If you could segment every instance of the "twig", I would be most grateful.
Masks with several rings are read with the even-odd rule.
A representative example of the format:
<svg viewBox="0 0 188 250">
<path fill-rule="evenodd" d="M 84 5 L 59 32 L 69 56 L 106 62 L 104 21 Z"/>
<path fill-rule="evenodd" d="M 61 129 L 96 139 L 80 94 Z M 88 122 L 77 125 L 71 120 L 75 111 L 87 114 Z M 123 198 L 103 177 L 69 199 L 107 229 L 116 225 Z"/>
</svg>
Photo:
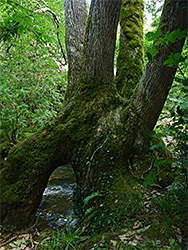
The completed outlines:
<svg viewBox="0 0 188 250">
<path fill-rule="evenodd" d="M 9 243 L 18 238 L 16 237 L 18 236 L 15 236 L 13 237 L 0 245 L 0 247 L 1 247 L 8 244 Z"/>
<path fill-rule="evenodd" d="M 188 83 L 188 78 L 187 80 L 183 72 L 179 66 L 178 67 L 178 68 L 186 83 Z"/>
<path fill-rule="evenodd" d="M 34 249 L 34 245 L 33 241 L 32 234 L 29 234 L 31 245 L 32 249 Z"/>
<path fill-rule="evenodd" d="M 142 250 L 142 248 L 136 245 L 137 246 L 133 246 L 136 248 Z"/>
<path fill-rule="evenodd" d="M 151 163 L 149 168 L 147 170 L 143 172 L 141 177 L 144 178 L 144 174 L 148 173 L 152 168 L 153 166 L 154 158 Z"/>
<path fill-rule="evenodd" d="M 153 62 L 155 66 L 166 69 L 177 69 L 178 67 L 179 66 L 175 66 L 161 65 Z"/>
<path fill-rule="evenodd" d="M 43 8 L 39 10 L 35 11 L 35 13 L 42 12 L 40 13 L 50 12 L 48 13 L 52 14 L 54 22 L 55 25 L 58 30 L 59 28 L 59 21 L 57 16 L 52 10 L 47 7 Z M 67 60 L 64 52 L 62 44 L 59 37 L 59 32 L 57 31 L 56 33 L 59 45 L 60 45 L 61 52 L 65 61 L 65 64 L 62 65 L 65 65 L 67 64 Z"/>
<path fill-rule="evenodd" d="M 160 170 L 162 171 L 160 171 L 155 175 L 158 176 L 165 170 L 170 166 L 168 165 L 162 169 Z"/>
<path fill-rule="evenodd" d="M 91 164 L 95 154 L 98 150 L 102 148 L 102 147 L 106 142 L 108 140 L 108 136 L 103 143 L 97 148 L 96 149 L 93 153 L 90 159 L 90 163 L 87 171 L 86 177 L 86 181 L 87 183 L 89 172 L 90 172 Z"/>
</svg>

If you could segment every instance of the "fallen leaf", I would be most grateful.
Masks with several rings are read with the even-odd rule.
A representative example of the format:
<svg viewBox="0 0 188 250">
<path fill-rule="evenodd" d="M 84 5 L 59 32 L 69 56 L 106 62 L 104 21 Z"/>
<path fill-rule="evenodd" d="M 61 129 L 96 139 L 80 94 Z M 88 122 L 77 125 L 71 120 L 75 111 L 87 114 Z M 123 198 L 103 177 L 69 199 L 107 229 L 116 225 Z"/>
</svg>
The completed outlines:
<svg viewBox="0 0 188 250">
<path fill-rule="evenodd" d="M 125 234 L 119 236 L 120 239 L 127 239 L 133 236 L 144 232 L 148 230 L 151 226 L 149 224 L 147 227 L 132 231 L 129 231 Z"/>
<path fill-rule="evenodd" d="M 142 225 L 142 224 L 140 221 L 136 221 L 134 224 L 133 229 L 137 229 L 141 227 Z"/>
<path fill-rule="evenodd" d="M 110 241 L 114 248 L 115 247 L 117 246 L 117 241 L 113 240 Z"/>
</svg>

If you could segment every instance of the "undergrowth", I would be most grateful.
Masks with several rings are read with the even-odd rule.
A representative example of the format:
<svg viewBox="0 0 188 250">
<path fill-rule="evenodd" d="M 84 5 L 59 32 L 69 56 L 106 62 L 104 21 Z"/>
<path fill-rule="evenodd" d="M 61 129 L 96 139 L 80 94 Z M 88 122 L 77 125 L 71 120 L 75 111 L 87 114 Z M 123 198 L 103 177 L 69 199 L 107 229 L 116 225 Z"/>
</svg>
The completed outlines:
<svg viewBox="0 0 188 250">
<path fill-rule="evenodd" d="M 133 197 L 132 202 L 128 203 L 123 209 L 122 202 L 115 202 L 116 206 L 111 210 L 111 214 L 105 213 L 105 203 L 102 207 L 96 214 L 93 210 L 94 215 L 90 217 L 92 224 L 92 230 L 89 221 L 85 228 L 81 222 L 77 222 L 77 229 L 71 229 L 68 223 L 64 228 L 60 228 L 49 236 L 41 241 L 37 248 L 38 250 L 53 249 L 63 249 L 90 250 L 111 249 L 115 250 L 126 249 L 130 250 L 139 249 L 157 250 L 162 249 L 174 249 L 178 250 L 183 249 L 184 243 L 186 236 L 186 224 L 187 200 L 184 180 L 178 180 L 162 192 L 151 188 L 143 189 L 140 185 L 138 195 Z M 102 229 L 100 233 L 99 227 Z"/>
</svg>

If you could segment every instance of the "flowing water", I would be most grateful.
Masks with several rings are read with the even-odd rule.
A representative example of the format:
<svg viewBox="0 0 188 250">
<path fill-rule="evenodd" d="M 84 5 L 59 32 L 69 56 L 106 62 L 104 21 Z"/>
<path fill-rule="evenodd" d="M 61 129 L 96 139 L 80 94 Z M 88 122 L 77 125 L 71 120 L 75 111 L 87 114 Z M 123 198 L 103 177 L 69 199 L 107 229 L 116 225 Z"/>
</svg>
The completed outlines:
<svg viewBox="0 0 188 250">
<path fill-rule="evenodd" d="M 55 229 L 60 226 L 63 226 L 67 221 L 67 215 L 69 218 L 69 222 L 70 226 L 74 227 L 76 222 L 76 217 L 73 211 L 73 203 L 72 199 L 74 190 L 76 186 L 75 179 L 72 167 L 69 165 L 64 165 L 66 166 L 61 166 L 56 169 L 51 175 L 49 179 L 48 184 L 43 194 L 42 201 L 38 210 L 37 215 L 39 216 L 40 222 L 46 224 L 51 227 Z"/>
</svg>

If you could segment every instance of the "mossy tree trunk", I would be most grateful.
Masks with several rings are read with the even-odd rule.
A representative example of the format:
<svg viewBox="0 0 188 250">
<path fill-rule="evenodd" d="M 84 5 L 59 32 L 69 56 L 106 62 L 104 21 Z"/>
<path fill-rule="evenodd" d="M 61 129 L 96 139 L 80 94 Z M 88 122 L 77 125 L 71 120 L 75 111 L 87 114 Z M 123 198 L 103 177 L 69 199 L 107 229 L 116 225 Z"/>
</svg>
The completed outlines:
<svg viewBox="0 0 188 250">
<path fill-rule="evenodd" d="M 160 47 L 160 52 L 148 66 L 137 89 L 129 100 L 121 98 L 114 83 L 113 68 L 113 62 L 116 38 L 116 32 L 121 6 L 121 0 L 93 0 L 91 5 L 83 48 L 82 65 L 78 80 L 73 82 L 74 93 L 70 101 L 66 100 L 66 105 L 61 115 L 40 131 L 13 148 L 10 152 L 1 170 L 1 219 L 3 224 L 10 224 L 19 227 L 27 227 L 34 223 L 36 210 L 39 205 L 50 174 L 60 165 L 68 163 L 72 164 L 76 176 L 77 188 L 77 199 L 79 203 L 87 196 L 96 191 L 103 190 L 110 185 L 116 197 L 132 189 L 133 186 L 143 181 L 144 175 L 150 169 L 157 154 L 148 149 L 151 145 L 150 139 L 147 134 L 152 130 L 160 113 L 177 69 L 165 68 L 161 65 L 170 53 L 181 52 L 183 44 L 183 39 L 172 45 Z M 164 25 L 162 36 L 174 29 L 186 29 L 186 5 L 184 1 L 166 0 L 160 26 Z M 164 156 L 165 152 L 157 152 L 158 156 Z M 161 95 L 155 92 L 161 90 Z M 153 109 L 157 102 L 156 110 Z M 104 196 L 103 200 L 109 198 Z"/>
<path fill-rule="evenodd" d="M 121 26 L 120 35 L 119 52 L 117 60 L 117 69 L 116 80 L 117 88 L 121 96 L 128 99 L 130 98 L 134 91 L 136 86 L 139 82 L 142 76 L 143 72 L 143 39 L 144 41 L 143 34 L 143 18 L 144 0 L 123 0 L 122 3 L 120 18 L 120 28 Z"/>
</svg>

